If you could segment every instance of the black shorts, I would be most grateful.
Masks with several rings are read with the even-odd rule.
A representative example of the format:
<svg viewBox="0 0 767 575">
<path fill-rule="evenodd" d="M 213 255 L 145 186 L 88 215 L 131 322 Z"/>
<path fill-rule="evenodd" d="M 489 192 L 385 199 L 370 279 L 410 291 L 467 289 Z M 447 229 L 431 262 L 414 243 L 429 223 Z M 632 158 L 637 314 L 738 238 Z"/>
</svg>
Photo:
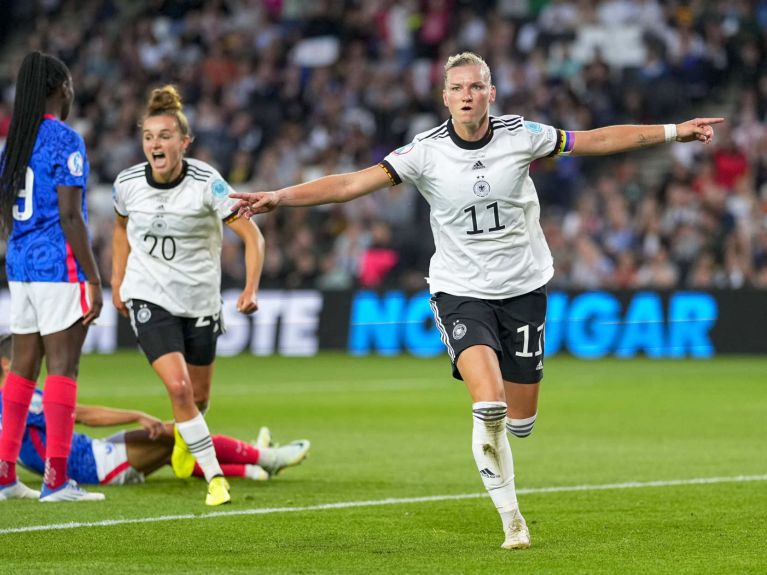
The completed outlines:
<svg viewBox="0 0 767 575">
<path fill-rule="evenodd" d="M 174 352 L 182 353 L 187 363 L 192 365 L 205 366 L 212 364 L 215 358 L 217 339 L 223 331 L 223 320 L 220 314 L 191 318 L 175 316 L 160 306 L 143 300 L 134 299 L 127 302 L 131 323 L 141 348 L 151 364 L 161 356 Z"/>
<path fill-rule="evenodd" d="M 544 342 L 544 329 L 547 305 L 546 285 L 533 291 L 513 298 L 493 300 L 451 295 L 443 292 L 434 294 L 430 301 L 437 325 L 452 361 L 454 378 L 463 380 L 456 364 L 461 352 L 473 345 L 488 345 L 497 352 L 503 380 L 519 383 L 538 383 L 543 378 Z"/>
</svg>

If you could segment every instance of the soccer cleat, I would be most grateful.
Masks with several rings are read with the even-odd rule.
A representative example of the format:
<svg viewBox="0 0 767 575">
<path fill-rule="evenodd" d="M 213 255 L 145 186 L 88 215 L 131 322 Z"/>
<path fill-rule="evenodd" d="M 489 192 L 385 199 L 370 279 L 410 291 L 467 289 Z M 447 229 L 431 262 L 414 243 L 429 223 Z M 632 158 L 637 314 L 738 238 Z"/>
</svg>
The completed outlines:
<svg viewBox="0 0 767 575">
<path fill-rule="evenodd" d="M 0 489 L 0 501 L 15 499 L 38 499 L 40 496 L 40 492 L 32 489 L 28 487 L 20 481 L 18 479 L 17 481 Z"/>
<path fill-rule="evenodd" d="M 296 440 L 285 446 L 268 449 L 274 457 L 270 464 L 266 464 L 259 461 L 259 465 L 271 476 L 278 474 L 284 468 L 297 465 L 303 461 L 307 456 L 310 448 L 310 442 L 307 440 Z"/>
<path fill-rule="evenodd" d="M 195 460 L 186 443 L 179 432 L 177 427 L 174 427 L 174 434 L 175 440 L 171 458 L 171 465 L 175 475 L 179 478 L 187 478 L 191 476 L 194 470 Z"/>
<path fill-rule="evenodd" d="M 504 549 L 516 549 L 529 548 L 531 544 L 529 531 L 525 521 L 521 513 L 517 510 L 505 531 L 505 542 L 500 546 Z"/>
<path fill-rule="evenodd" d="M 250 464 L 245 464 L 245 478 L 257 481 L 265 481 L 270 478 L 269 474 L 261 466 Z"/>
<path fill-rule="evenodd" d="M 70 479 L 56 489 L 51 489 L 44 483 L 39 500 L 41 502 L 67 502 L 90 501 L 100 501 L 105 500 L 105 495 L 101 493 L 96 493 L 88 492 L 79 487 L 74 480 Z"/>
<path fill-rule="evenodd" d="M 231 498 L 229 490 L 230 488 L 228 481 L 224 477 L 219 475 L 212 478 L 208 485 L 208 490 L 206 498 L 206 505 L 215 506 L 229 503 L 231 502 Z"/>
<path fill-rule="evenodd" d="M 260 449 L 274 447 L 271 439 L 271 433 L 268 427 L 262 426 L 259 431 L 257 438 L 253 445 L 254 446 Z"/>
</svg>

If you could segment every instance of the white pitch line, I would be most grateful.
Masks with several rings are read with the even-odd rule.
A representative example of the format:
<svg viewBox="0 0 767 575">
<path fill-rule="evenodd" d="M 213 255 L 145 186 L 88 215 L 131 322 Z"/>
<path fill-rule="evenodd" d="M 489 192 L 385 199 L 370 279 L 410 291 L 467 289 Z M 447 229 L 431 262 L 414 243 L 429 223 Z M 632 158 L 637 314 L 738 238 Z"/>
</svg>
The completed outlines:
<svg viewBox="0 0 767 575">
<path fill-rule="evenodd" d="M 86 527 L 103 527 L 120 525 L 215 518 L 235 516 L 317 511 L 380 506 L 471 499 L 487 497 L 487 493 L 468 493 L 470 494 L 442 495 L 406 498 L 389 498 L 377 500 L 341 502 L 300 507 L 261 508 L 213 512 L 202 514 L 186 514 L 128 519 L 119 519 L 88 522 L 75 522 L 0 529 L 0 535 L 81 528 Z M 516 491 L 520 494 L 533 494 L 644 488 L 718 484 L 723 483 L 767 481 L 767 475 L 740 475 L 742 476 L 698 478 L 661 481 L 614 483 L 608 484 L 542 487 L 538 488 L 524 488 Z"/>
</svg>

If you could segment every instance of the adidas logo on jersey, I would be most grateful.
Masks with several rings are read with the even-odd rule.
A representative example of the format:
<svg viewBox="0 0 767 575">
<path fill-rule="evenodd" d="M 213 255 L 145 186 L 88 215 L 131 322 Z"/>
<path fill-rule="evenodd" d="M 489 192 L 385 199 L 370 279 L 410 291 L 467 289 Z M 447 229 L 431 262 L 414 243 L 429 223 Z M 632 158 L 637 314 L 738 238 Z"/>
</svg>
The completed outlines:
<svg viewBox="0 0 767 575">
<path fill-rule="evenodd" d="M 473 165 L 472 170 L 475 170 L 486 169 L 486 166 L 479 160 Z"/>
<path fill-rule="evenodd" d="M 539 361 L 535 369 L 537 370 L 541 370 L 543 369 L 543 365 L 542 361 Z"/>
<path fill-rule="evenodd" d="M 493 479 L 493 478 L 497 478 L 500 477 L 493 472 L 493 471 L 488 468 L 483 468 L 485 469 L 480 470 L 480 475 L 484 476 L 482 477 Z"/>
</svg>

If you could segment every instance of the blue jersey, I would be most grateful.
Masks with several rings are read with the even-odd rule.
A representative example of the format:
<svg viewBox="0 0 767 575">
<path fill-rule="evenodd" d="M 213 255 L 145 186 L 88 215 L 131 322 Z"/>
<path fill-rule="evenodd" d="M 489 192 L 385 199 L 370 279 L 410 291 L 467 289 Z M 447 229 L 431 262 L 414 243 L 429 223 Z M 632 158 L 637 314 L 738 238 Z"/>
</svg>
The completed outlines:
<svg viewBox="0 0 767 575">
<path fill-rule="evenodd" d="M 36 389 L 34 393 L 30 404 L 19 457 L 19 462 L 25 467 L 41 475 L 45 473 L 46 425 L 43 411 L 42 390 Z M 92 440 L 89 436 L 74 432 L 71 449 L 67 464 L 67 471 L 69 476 L 80 484 L 99 484 L 96 463 L 92 448 Z M 2 401 L 0 401 L 0 431 L 2 428 Z M 0 400 L 3 393 L 0 389 Z"/>
<path fill-rule="evenodd" d="M 82 206 L 83 217 L 87 223 L 85 193 L 89 168 L 83 138 L 70 127 L 51 116 L 46 116 L 40 125 L 33 151 L 27 169 L 24 187 L 19 191 L 16 204 L 13 209 L 13 227 L 7 243 L 7 277 L 9 281 L 32 282 L 76 282 L 87 280 L 66 239 L 60 223 L 57 186 L 81 187 L 83 191 Z"/>
</svg>

